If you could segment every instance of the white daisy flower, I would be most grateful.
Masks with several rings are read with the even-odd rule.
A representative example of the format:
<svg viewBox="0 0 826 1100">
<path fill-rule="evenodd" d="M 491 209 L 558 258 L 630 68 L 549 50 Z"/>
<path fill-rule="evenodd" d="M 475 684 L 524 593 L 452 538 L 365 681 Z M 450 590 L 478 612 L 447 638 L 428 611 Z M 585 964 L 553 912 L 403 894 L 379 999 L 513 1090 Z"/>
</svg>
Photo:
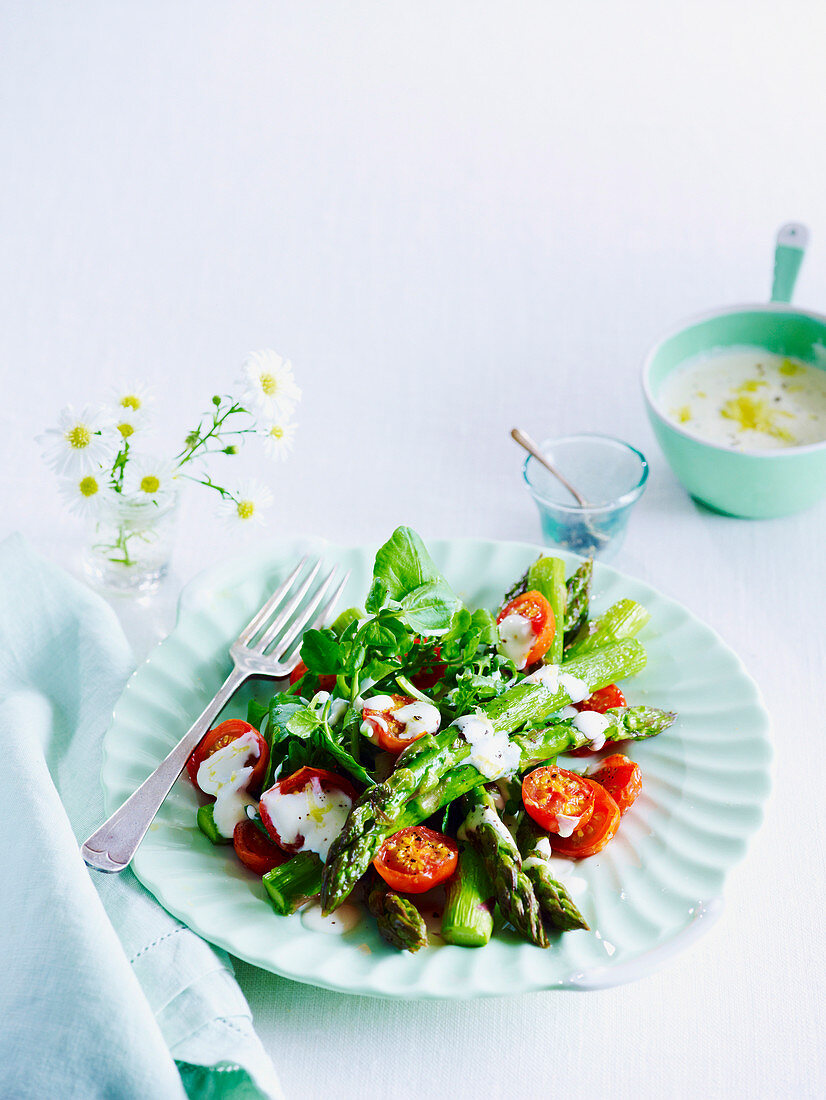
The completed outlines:
<svg viewBox="0 0 826 1100">
<path fill-rule="evenodd" d="M 110 402 L 115 410 L 126 410 L 127 415 L 134 417 L 138 416 L 145 417 L 153 398 L 150 389 L 142 382 L 133 382 L 128 384 L 115 387 L 110 393 Z"/>
<path fill-rule="evenodd" d="M 44 448 L 44 458 L 58 473 L 73 476 L 93 472 L 112 463 L 119 447 L 120 437 L 114 429 L 114 424 L 109 414 L 101 409 L 85 407 L 78 412 L 70 404 L 60 413 L 57 428 L 49 429 L 37 438 Z"/>
<path fill-rule="evenodd" d="M 294 422 L 283 420 L 276 420 L 267 422 L 261 425 L 265 451 L 270 458 L 284 460 L 292 450 L 297 426 Z"/>
<path fill-rule="evenodd" d="M 287 418 L 301 398 L 301 391 L 295 382 L 291 364 L 272 350 L 265 349 L 251 353 L 242 365 L 240 383 L 243 388 L 241 402 L 249 409 L 258 411 L 268 418 Z"/>
<path fill-rule="evenodd" d="M 224 499 L 221 503 L 221 512 L 227 522 L 234 526 L 240 523 L 247 525 L 260 524 L 264 522 L 262 514 L 271 504 L 273 499 L 272 494 L 268 488 L 260 482 L 250 480 L 240 484 L 234 492 L 234 499 Z"/>
<path fill-rule="evenodd" d="M 69 511 L 85 519 L 98 517 L 114 493 L 108 481 L 108 476 L 99 471 L 65 479 L 61 487 L 61 492 L 68 504 Z"/>
<path fill-rule="evenodd" d="M 171 463 L 164 460 L 147 456 L 138 457 L 133 460 L 130 455 L 130 459 L 125 465 L 123 491 L 135 500 L 161 502 L 166 501 L 175 489 L 175 468 Z"/>
<path fill-rule="evenodd" d="M 147 432 L 148 408 L 151 401 L 150 391 L 142 382 L 114 388 L 110 393 L 109 410 L 122 439 L 132 443 L 134 435 L 139 434 L 145 438 Z"/>
</svg>

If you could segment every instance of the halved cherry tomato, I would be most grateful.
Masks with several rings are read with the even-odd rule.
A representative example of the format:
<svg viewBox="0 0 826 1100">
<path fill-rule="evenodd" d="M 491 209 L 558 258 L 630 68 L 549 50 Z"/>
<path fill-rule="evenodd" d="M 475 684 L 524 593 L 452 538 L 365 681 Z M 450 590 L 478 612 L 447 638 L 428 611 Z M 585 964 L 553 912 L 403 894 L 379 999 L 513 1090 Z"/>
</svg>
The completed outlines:
<svg viewBox="0 0 826 1100">
<path fill-rule="evenodd" d="M 626 706 L 626 700 L 622 692 L 616 684 L 611 684 L 596 691 L 586 699 L 576 704 L 576 709 L 580 711 L 595 711 L 603 714 L 609 709 Z"/>
<path fill-rule="evenodd" d="M 365 706 L 362 712 L 363 720 L 371 727 L 377 744 L 383 751 L 394 754 L 398 754 L 414 741 L 425 735 L 424 731 L 412 736 L 406 735 L 407 731 L 406 725 L 394 717 L 394 713 L 401 708 L 417 702 L 414 698 L 396 693 L 390 696 L 394 705 L 383 710 L 376 710 Z"/>
<path fill-rule="evenodd" d="M 289 682 L 291 686 L 295 684 L 307 673 L 308 669 L 306 665 L 303 661 L 299 661 L 289 676 Z M 318 689 L 331 692 L 335 686 L 336 680 L 336 676 L 332 674 L 328 675 L 319 675 L 318 680 Z"/>
<path fill-rule="evenodd" d="M 503 607 L 496 618 L 499 625 L 508 615 L 519 615 L 529 620 L 536 638 L 533 645 L 527 655 L 526 667 L 537 662 L 544 656 L 551 644 L 555 635 L 555 620 L 553 610 L 549 602 L 539 591 L 530 590 L 517 596 Z"/>
<path fill-rule="evenodd" d="M 613 754 L 601 760 L 596 770 L 590 773 L 588 778 L 604 787 L 610 794 L 618 805 L 621 815 L 627 811 L 642 790 L 642 774 L 638 765 L 624 754 Z"/>
<path fill-rule="evenodd" d="M 550 832 L 568 831 L 573 820 L 576 829 L 586 825 L 592 814 L 595 803 L 593 785 L 577 774 L 553 765 L 536 768 L 526 776 L 522 785 L 522 800 L 527 812 L 537 823 Z"/>
<path fill-rule="evenodd" d="M 323 792 L 340 791 L 354 803 L 358 796 L 355 788 L 348 779 L 327 770 L 306 766 L 300 769 L 287 778 L 276 783 L 263 794 L 259 806 L 259 812 L 263 823 L 273 841 L 286 852 L 298 852 L 304 843 L 304 836 L 299 833 L 291 843 L 282 842 L 263 797 L 274 791 L 282 795 L 293 794 L 307 789 L 311 792 Z"/>
<path fill-rule="evenodd" d="M 458 845 L 452 838 L 420 825 L 404 828 L 386 840 L 373 862 L 377 871 L 392 889 L 411 894 L 422 893 L 449 879 L 456 870 L 458 859 Z"/>
<path fill-rule="evenodd" d="M 236 853 L 241 863 L 257 875 L 262 875 L 285 862 L 290 858 L 288 854 L 260 831 L 251 820 L 243 820 L 236 825 L 233 834 L 233 842 Z"/>
<path fill-rule="evenodd" d="M 572 836 L 565 838 L 551 834 L 550 841 L 554 854 L 573 859 L 585 858 L 601 851 L 616 832 L 620 822 L 620 811 L 612 796 L 604 787 L 582 776 L 585 782 L 590 782 L 594 790 L 595 800 L 593 811 L 589 821 L 583 827 L 575 829 Z"/>
<path fill-rule="evenodd" d="M 247 791 L 254 792 L 259 791 L 266 773 L 269 761 L 269 749 L 265 740 L 251 724 L 239 719 L 231 719 L 220 724 L 207 733 L 187 761 L 186 767 L 189 777 L 194 785 L 198 787 L 197 776 L 201 763 L 210 756 L 246 733 L 251 732 L 255 734 L 258 748 L 258 755 L 250 778 L 247 785 Z"/>
</svg>

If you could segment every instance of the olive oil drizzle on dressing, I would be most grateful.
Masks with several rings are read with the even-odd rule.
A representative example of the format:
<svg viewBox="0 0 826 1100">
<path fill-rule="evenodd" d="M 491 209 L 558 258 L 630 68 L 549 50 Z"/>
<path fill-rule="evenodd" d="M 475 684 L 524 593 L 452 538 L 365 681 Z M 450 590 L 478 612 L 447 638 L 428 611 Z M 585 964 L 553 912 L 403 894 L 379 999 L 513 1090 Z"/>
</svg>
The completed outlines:
<svg viewBox="0 0 826 1100">
<path fill-rule="evenodd" d="M 802 362 L 757 348 L 741 347 L 713 353 L 689 361 L 666 379 L 660 392 L 659 403 L 666 416 L 687 431 L 711 442 L 743 451 L 784 448 L 815 443 L 826 439 L 826 372 Z"/>
</svg>

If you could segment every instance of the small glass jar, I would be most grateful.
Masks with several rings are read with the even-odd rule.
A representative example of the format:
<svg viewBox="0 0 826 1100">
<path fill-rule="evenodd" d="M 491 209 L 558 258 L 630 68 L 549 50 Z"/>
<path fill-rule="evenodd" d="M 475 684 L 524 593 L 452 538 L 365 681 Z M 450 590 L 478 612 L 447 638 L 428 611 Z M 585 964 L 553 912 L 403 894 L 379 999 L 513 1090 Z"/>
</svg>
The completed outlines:
<svg viewBox="0 0 826 1100">
<path fill-rule="evenodd" d="M 167 574 L 173 546 L 178 506 L 178 493 L 172 493 L 160 501 L 136 499 L 115 493 L 90 528 L 84 555 L 84 569 L 91 581 L 98 586 L 112 591 L 142 593 L 153 592 Z"/>
<path fill-rule="evenodd" d="M 584 496 L 589 503 L 585 509 L 574 501 L 567 489 L 530 455 L 522 466 L 524 479 L 538 510 L 544 541 L 585 556 L 597 556 L 610 559 L 618 550 L 624 537 L 631 510 L 644 491 L 648 475 L 648 463 L 640 451 L 624 441 L 596 434 L 584 433 L 543 442 L 541 450 Z"/>
</svg>

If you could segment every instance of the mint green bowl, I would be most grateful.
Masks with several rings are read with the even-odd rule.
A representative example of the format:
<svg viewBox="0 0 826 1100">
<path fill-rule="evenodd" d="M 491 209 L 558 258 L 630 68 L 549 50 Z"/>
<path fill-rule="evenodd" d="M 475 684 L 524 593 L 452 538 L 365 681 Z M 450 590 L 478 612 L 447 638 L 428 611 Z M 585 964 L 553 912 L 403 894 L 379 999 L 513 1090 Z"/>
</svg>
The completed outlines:
<svg viewBox="0 0 826 1100">
<path fill-rule="evenodd" d="M 826 442 L 775 450 L 740 452 L 702 440 L 667 418 L 658 401 L 664 379 L 686 361 L 704 354 L 745 345 L 757 346 L 780 355 L 797 358 L 820 369 L 826 369 L 826 316 L 796 308 L 788 304 L 807 238 L 802 226 L 786 226 L 779 232 L 772 303 L 735 306 L 702 314 L 670 333 L 655 346 L 644 362 L 642 384 L 648 415 L 659 444 L 675 474 L 691 496 L 718 512 L 745 518 L 772 518 L 794 513 L 810 507 L 826 493 Z"/>
</svg>

